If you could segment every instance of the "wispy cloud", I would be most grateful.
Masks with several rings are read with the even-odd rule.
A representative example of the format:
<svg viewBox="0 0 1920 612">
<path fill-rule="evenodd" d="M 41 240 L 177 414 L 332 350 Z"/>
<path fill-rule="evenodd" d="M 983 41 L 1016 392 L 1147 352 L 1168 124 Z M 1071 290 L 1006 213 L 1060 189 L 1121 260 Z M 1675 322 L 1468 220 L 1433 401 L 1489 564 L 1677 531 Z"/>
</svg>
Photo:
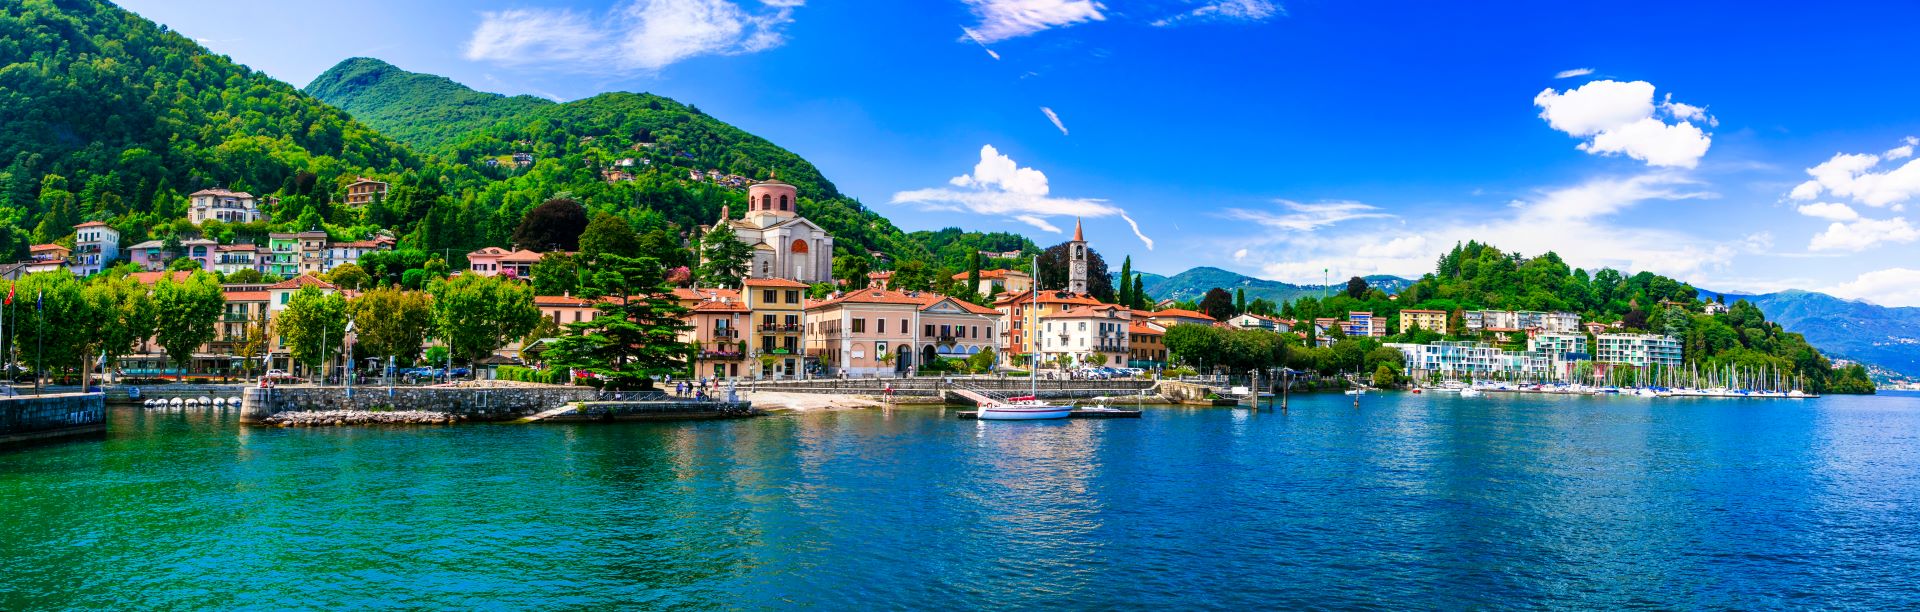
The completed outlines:
<svg viewBox="0 0 1920 612">
<path fill-rule="evenodd" d="M 1051 108 L 1043 106 L 1040 109 L 1053 125 L 1064 135 L 1068 135 L 1068 130 L 1059 117 Z"/>
<path fill-rule="evenodd" d="M 1881 164 L 1911 157 L 1913 148 L 1920 140 L 1908 136 L 1899 146 L 1882 155 L 1866 153 L 1852 154 L 1839 153 L 1824 162 L 1806 170 L 1811 179 L 1795 187 L 1788 195 L 1792 200 L 1811 201 L 1825 194 L 1848 198 L 1857 203 L 1875 207 L 1890 207 L 1900 211 L 1905 203 L 1920 196 L 1920 159 L 1909 160 L 1905 163 L 1881 169 Z"/>
<path fill-rule="evenodd" d="M 979 24 L 966 29 L 966 37 L 983 45 L 1052 29 L 1105 19 L 1104 4 L 1093 0 L 964 0 L 979 20 Z"/>
<path fill-rule="evenodd" d="M 1224 215 L 1231 219 L 1251 222 L 1273 229 L 1301 232 L 1306 232 L 1350 220 L 1390 218 L 1394 216 L 1381 211 L 1378 207 L 1351 201 L 1305 203 L 1282 199 L 1276 201 L 1279 210 L 1258 210 L 1234 208 L 1225 209 Z"/>
<path fill-rule="evenodd" d="M 1021 222 L 1047 232 L 1060 233 L 1061 229 L 1049 219 L 1060 217 L 1095 218 L 1116 216 L 1126 221 L 1148 250 L 1153 250 L 1154 241 L 1145 235 L 1125 210 L 1100 198 L 1053 198 L 1046 174 L 1033 168 L 1021 166 L 991 145 L 984 145 L 980 152 L 980 159 L 971 172 L 949 179 L 949 187 L 921 189 L 895 193 L 890 201 L 895 204 L 914 204 L 926 209 L 998 216 Z"/>
<path fill-rule="evenodd" d="M 1575 68 L 1557 72 L 1554 76 L 1555 79 L 1564 79 L 1585 76 L 1595 73 L 1593 68 Z"/>
<path fill-rule="evenodd" d="M 1164 27 L 1191 22 L 1228 21 L 1251 22 L 1265 21 L 1276 16 L 1284 16 L 1285 12 L 1282 7 L 1268 0 L 1203 0 L 1198 7 L 1173 15 L 1152 21 L 1151 26 Z"/>
<path fill-rule="evenodd" d="M 480 24 L 466 43 L 465 58 L 507 65 L 539 65 L 563 70 L 639 72 L 656 70 L 697 56 L 754 53 L 784 44 L 783 27 L 792 21 L 791 12 L 805 0 L 763 0 L 752 11 L 731 0 L 623 0 L 601 15 L 592 15 L 561 9 L 518 9 L 484 12 Z"/>
</svg>

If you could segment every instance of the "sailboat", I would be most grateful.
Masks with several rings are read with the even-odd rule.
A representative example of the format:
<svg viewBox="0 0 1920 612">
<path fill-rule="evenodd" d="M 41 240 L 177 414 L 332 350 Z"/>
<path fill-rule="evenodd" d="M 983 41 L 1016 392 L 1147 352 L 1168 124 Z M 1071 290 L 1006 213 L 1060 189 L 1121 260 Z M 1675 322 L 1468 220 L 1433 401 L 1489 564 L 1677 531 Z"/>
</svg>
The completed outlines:
<svg viewBox="0 0 1920 612">
<path fill-rule="evenodd" d="M 1032 322 L 1027 328 L 1026 336 L 1029 342 L 1029 361 L 1033 366 L 1028 376 L 1031 386 L 1030 395 L 990 401 L 979 405 L 976 417 L 981 420 L 1042 420 L 1067 418 L 1072 412 L 1072 406 L 1052 405 L 1037 398 L 1038 365 L 1037 342 L 1039 337 L 1037 325 L 1039 289 L 1037 285 L 1032 289 L 1034 301 L 1027 306 L 1026 310 L 1034 315 Z M 1035 279 L 1039 278 L 1038 256 L 1034 256 L 1032 269 Z"/>
</svg>

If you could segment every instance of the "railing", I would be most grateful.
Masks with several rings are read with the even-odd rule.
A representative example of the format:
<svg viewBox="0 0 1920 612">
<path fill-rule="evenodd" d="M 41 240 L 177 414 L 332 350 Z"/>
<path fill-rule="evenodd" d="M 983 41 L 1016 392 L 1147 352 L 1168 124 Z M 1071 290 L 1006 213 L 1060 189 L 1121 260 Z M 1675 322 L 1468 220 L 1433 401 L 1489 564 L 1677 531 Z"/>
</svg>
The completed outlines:
<svg viewBox="0 0 1920 612">
<path fill-rule="evenodd" d="M 744 357 L 743 353 L 739 351 L 703 351 L 698 352 L 699 359 L 739 359 Z"/>
<path fill-rule="evenodd" d="M 719 328 L 712 330 L 711 335 L 716 338 L 736 338 L 738 334 L 737 330 L 730 328 Z"/>
<path fill-rule="evenodd" d="M 801 324 L 761 324 L 757 326 L 758 331 L 785 332 L 798 332 L 801 328 Z"/>
</svg>

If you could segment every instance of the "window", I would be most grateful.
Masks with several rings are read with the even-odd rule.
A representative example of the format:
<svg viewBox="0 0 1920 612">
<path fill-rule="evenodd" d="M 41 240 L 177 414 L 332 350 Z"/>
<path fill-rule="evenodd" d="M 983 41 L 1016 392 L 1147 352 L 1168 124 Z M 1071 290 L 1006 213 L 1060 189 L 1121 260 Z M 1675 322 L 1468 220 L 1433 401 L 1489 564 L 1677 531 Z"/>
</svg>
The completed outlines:
<svg viewBox="0 0 1920 612">
<path fill-rule="evenodd" d="M 788 210 L 788 196 L 782 195 L 779 199 L 779 209 L 783 211 Z"/>
<path fill-rule="evenodd" d="M 1079 331 L 1087 331 L 1087 323 L 1083 321 L 1078 324 Z"/>
<path fill-rule="evenodd" d="M 851 320 L 851 333 L 864 333 L 865 329 L 865 319 L 857 318 Z"/>
<path fill-rule="evenodd" d="M 763 195 L 762 202 L 762 210 L 772 210 L 772 199 L 771 195 Z"/>
<path fill-rule="evenodd" d="M 900 320 L 900 325 L 899 329 L 903 335 L 910 335 L 910 326 L 908 320 L 904 318 Z"/>
<path fill-rule="evenodd" d="M 885 334 L 886 330 L 885 319 L 877 319 L 877 334 Z"/>
<path fill-rule="evenodd" d="M 763 290 L 763 297 L 762 301 L 769 304 L 778 303 L 778 292 L 775 290 L 768 289 L 770 290 Z"/>
<path fill-rule="evenodd" d="M 797 304 L 801 303 L 800 292 L 796 290 L 790 290 L 785 292 L 786 302 L 792 304 Z"/>
<path fill-rule="evenodd" d="M 924 331 L 924 336 L 928 337 L 932 337 L 935 335 L 934 330 L 934 325 L 930 324 L 926 324 Z"/>
<path fill-rule="evenodd" d="M 799 322 L 798 319 L 798 315 L 786 315 L 784 321 L 786 326 L 797 328 Z"/>
</svg>

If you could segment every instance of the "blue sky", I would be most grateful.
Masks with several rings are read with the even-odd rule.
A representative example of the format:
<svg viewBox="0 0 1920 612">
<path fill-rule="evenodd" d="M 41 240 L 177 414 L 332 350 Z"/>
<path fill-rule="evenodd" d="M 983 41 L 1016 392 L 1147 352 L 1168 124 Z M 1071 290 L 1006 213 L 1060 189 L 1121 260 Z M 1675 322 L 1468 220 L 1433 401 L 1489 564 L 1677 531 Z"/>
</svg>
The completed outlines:
<svg viewBox="0 0 1920 612">
<path fill-rule="evenodd" d="M 1919 109 L 1920 72 L 1905 47 L 1920 7 L 1906 2 L 1835 7 L 1753 3 L 1643 3 L 1571 8 L 1552 3 L 1286 2 L 1271 0 L 688 0 L 331 2 L 326 9 L 257 2 L 130 0 L 121 3 L 244 63 L 299 86 L 345 57 L 370 56 L 487 90 L 573 100 L 609 90 L 650 91 L 684 101 L 810 158 L 844 190 L 910 230 L 943 227 L 1018 231 L 1051 245 L 1082 215 L 1093 244 L 1112 260 L 1131 254 L 1138 269 L 1169 273 L 1204 264 L 1294 283 L 1369 272 L 1416 276 L 1455 241 L 1476 238 L 1529 254 L 1554 249 L 1576 266 L 1648 269 L 1722 291 L 1820 290 L 1889 305 L 1920 305 L 1920 214 Z"/>
</svg>

